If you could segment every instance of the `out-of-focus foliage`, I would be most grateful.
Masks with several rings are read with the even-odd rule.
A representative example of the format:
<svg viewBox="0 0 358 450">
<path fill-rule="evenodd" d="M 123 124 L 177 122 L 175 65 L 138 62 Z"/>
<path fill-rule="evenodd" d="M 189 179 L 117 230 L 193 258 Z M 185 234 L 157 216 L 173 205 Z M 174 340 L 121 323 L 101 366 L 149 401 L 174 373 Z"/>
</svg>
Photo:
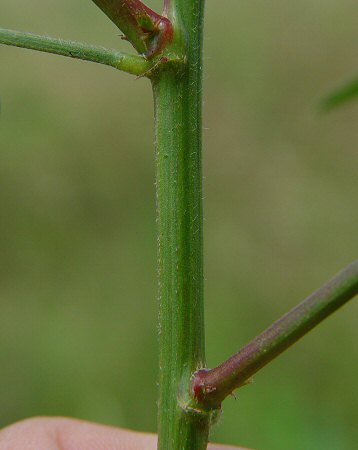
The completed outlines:
<svg viewBox="0 0 358 450">
<path fill-rule="evenodd" d="M 334 91 L 324 98 L 322 105 L 323 110 L 330 110 L 357 98 L 358 96 L 358 79 L 356 79 L 342 86 Z"/>
<path fill-rule="evenodd" d="M 0 92 L 2 105 L 0 138 L 0 425 L 36 414 L 68 415 L 136 429 L 156 430 L 157 331 L 154 163 L 151 91 L 149 84 L 108 68 L 19 49 L 0 47 Z M 207 350 L 209 366 L 217 364 L 358 255 L 357 224 L 358 105 L 354 103 L 329 115 L 316 115 L 316 103 L 335 82 L 355 74 L 358 31 L 356 24 L 357 0 L 288 2 L 283 0 L 242 1 L 206 2 L 204 139 L 206 298 Z M 226 400 L 222 421 L 215 427 L 212 439 L 267 450 L 308 449 L 352 450 L 358 440 L 358 403 L 357 302 L 353 302 L 255 377 L 255 383 L 239 391 L 237 400 Z M 90 1 L 1 1 L 1 26 L 127 49 L 117 30 Z M 153 8 L 160 3 L 147 1 Z"/>
</svg>

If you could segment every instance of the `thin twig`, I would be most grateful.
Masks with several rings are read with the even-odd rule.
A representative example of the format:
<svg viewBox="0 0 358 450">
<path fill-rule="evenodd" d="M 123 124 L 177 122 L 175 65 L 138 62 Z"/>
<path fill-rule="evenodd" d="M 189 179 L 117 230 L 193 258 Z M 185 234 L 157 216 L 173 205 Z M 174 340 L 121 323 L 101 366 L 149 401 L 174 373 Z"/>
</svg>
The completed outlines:
<svg viewBox="0 0 358 450">
<path fill-rule="evenodd" d="M 152 63 L 146 60 L 144 57 L 120 52 L 115 50 L 111 50 L 78 42 L 42 36 L 24 32 L 16 31 L 0 28 L 0 44 L 2 44 L 40 51 L 98 63 L 110 66 L 123 71 L 139 76 L 150 70 Z"/>
</svg>

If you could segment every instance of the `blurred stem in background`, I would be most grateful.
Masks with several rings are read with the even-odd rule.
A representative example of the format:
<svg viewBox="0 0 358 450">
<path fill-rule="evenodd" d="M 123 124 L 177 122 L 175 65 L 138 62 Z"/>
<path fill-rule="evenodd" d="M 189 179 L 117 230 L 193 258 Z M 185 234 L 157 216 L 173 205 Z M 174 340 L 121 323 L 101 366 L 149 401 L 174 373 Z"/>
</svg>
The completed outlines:
<svg viewBox="0 0 358 450">
<path fill-rule="evenodd" d="M 336 89 L 326 96 L 321 103 L 321 108 L 324 112 L 328 112 L 335 108 L 340 106 L 346 103 L 358 99 L 358 78 L 357 78 L 343 85 Z"/>
</svg>

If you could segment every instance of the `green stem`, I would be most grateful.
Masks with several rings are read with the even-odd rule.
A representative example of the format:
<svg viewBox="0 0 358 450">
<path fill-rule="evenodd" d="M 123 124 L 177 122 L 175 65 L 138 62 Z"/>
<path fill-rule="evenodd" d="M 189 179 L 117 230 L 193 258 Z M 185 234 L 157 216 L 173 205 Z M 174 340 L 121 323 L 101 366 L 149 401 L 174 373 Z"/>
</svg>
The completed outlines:
<svg viewBox="0 0 358 450">
<path fill-rule="evenodd" d="M 139 76 L 143 75 L 150 70 L 153 65 L 142 56 L 128 54 L 82 43 L 36 35 L 29 33 L 16 31 L 0 28 L 0 44 L 8 45 L 40 51 L 98 63 L 110 66 L 123 71 Z"/>
<path fill-rule="evenodd" d="M 192 383 L 192 387 L 195 399 L 205 409 L 219 408 L 222 401 L 237 388 L 243 385 L 259 370 L 279 355 L 327 317 L 351 299 L 358 294 L 358 259 L 341 271 L 323 286 L 277 321 L 247 345 L 243 349 L 216 368 L 209 370 L 200 370 L 196 373 Z"/>
<path fill-rule="evenodd" d="M 203 297 L 202 188 L 201 145 L 202 35 L 203 1 L 184 0 L 173 2 L 168 9 L 169 17 L 174 25 L 174 48 L 185 56 L 186 63 L 166 64 L 152 78 L 155 106 L 157 158 L 157 174 L 156 178 L 157 198 L 159 301 L 159 373 L 158 450 L 205 450 L 207 445 L 211 414 L 190 409 L 190 381 L 192 373 L 205 365 L 204 344 Z"/>
</svg>

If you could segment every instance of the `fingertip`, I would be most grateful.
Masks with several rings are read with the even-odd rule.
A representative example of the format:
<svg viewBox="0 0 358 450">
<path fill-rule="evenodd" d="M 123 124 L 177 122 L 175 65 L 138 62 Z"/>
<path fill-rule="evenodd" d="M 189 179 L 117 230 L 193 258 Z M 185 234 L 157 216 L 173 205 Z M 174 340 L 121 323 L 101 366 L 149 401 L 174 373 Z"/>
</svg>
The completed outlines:
<svg viewBox="0 0 358 450">
<path fill-rule="evenodd" d="M 80 420 L 60 417 L 36 417 L 16 423 L 0 431 L 0 450 L 157 450 L 157 435 L 148 433 L 136 432 L 104 425 L 95 424 Z M 207 450 L 249 450 L 243 448 L 216 444 L 210 444 Z"/>
</svg>

